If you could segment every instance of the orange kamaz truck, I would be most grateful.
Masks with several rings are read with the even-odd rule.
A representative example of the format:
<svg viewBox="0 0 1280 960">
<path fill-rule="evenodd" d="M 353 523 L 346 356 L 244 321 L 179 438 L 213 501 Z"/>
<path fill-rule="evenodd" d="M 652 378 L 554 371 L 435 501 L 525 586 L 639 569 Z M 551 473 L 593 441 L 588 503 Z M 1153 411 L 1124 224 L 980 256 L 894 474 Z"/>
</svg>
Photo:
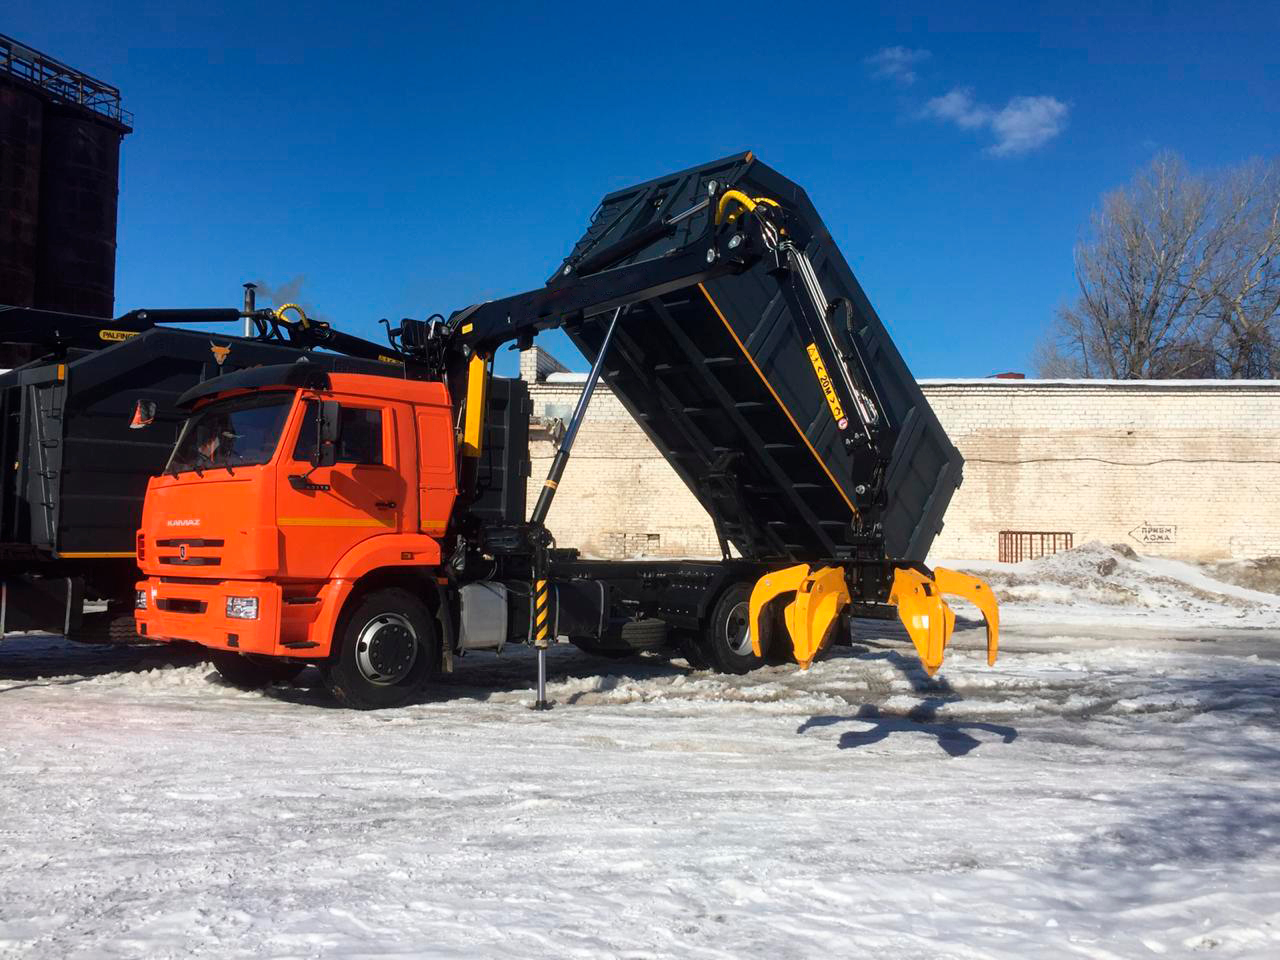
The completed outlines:
<svg viewBox="0 0 1280 960">
<path fill-rule="evenodd" d="M 560 639 L 605 656 L 668 649 L 705 668 L 741 673 L 774 658 L 809 665 L 855 616 L 900 617 L 929 673 L 938 669 L 955 622 L 944 593 L 970 599 L 986 617 L 989 661 L 996 653 L 999 614 L 983 582 L 924 564 L 963 465 L 803 190 L 749 154 L 744 153 L 606 195 L 585 233 L 544 287 L 426 321 L 405 320 L 389 338 L 399 364 L 382 374 L 332 372 L 311 361 L 259 367 L 205 380 L 178 400 L 190 412 L 164 472 L 150 482 L 138 537 L 137 627 L 147 638 L 202 643 L 226 680 L 258 686 L 316 663 L 334 696 L 355 708 L 404 704 L 460 655 L 526 641 L 539 649 L 536 707 L 546 708 L 545 649 Z M 557 547 L 546 518 L 594 388 L 602 378 L 711 515 L 723 554 L 716 560 L 600 561 Z M 508 344 L 527 348 L 537 331 L 562 327 L 593 365 L 532 511 L 526 510 L 529 402 L 524 383 L 492 375 L 493 353 Z"/>
</svg>

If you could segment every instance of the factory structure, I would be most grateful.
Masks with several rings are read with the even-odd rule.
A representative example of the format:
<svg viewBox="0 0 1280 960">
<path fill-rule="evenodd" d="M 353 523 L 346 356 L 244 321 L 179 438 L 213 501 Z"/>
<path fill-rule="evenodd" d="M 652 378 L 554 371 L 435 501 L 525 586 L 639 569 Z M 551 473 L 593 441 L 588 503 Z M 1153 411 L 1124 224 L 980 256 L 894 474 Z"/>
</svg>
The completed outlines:
<svg viewBox="0 0 1280 960">
<path fill-rule="evenodd" d="M 1095 541 L 1125 545 L 1143 554 L 1202 561 L 1280 556 L 1280 505 L 1275 478 L 1280 465 L 1280 382 L 1215 380 L 1148 381 L 993 379 L 923 380 L 919 385 L 945 430 L 965 459 L 963 484 L 953 497 L 929 558 L 934 562 L 1024 560 Z M 708 515 L 616 397 L 602 384 L 593 398 L 561 487 L 570 506 L 553 508 L 550 521 L 562 545 L 607 559 L 719 555 L 717 540 Z M 532 476 L 544 476 L 585 375 L 570 372 L 546 351 L 534 346 L 521 355 L 521 376 L 529 383 L 533 409 L 531 436 Z"/>
<path fill-rule="evenodd" d="M 120 150 L 123 137 L 132 131 L 132 116 L 122 108 L 119 89 L 0 34 L 0 304 L 105 317 L 113 316 Z M 10 347 L 0 358 L 0 367 L 10 367 L 26 359 Z"/>
</svg>

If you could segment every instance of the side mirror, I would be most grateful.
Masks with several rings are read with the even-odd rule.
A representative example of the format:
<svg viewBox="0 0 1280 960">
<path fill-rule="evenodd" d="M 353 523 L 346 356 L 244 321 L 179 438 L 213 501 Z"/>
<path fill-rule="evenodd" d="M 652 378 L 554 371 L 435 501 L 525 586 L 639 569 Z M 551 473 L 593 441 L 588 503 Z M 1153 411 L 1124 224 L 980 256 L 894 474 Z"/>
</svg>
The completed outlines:
<svg viewBox="0 0 1280 960">
<path fill-rule="evenodd" d="M 336 463 L 341 426 L 340 421 L 340 404 L 335 401 L 320 401 L 317 406 L 317 435 L 311 463 L 315 467 L 329 467 Z"/>
<path fill-rule="evenodd" d="M 140 399 L 136 403 L 134 412 L 129 425 L 129 429 L 140 429 L 150 426 L 155 420 L 157 409 L 156 400 Z"/>
</svg>

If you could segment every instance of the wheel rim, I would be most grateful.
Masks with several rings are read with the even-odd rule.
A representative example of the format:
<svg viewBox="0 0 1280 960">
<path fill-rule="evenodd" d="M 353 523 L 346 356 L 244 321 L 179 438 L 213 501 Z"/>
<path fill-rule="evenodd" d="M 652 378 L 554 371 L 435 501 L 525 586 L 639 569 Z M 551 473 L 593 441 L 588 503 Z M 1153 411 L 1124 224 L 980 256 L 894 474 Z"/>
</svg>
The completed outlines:
<svg viewBox="0 0 1280 960">
<path fill-rule="evenodd" d="M 410 621 L 400 614 L 386 613 L 373 617 L 360 632 L 355 643 L 356 666 L 364 679 L 375 685 L 382 686 L 394 685 L 404 679 L 412 669 L 418 654 L 418 637 Z"/>
<path fill-rule="evenodd" d="M 724 622 L 724 640 L 730 651 L 737 655 L 754 655 L 749 616 L 749 605 L 747 601 L 742 601 L 731 608 Z"/>
</svg>

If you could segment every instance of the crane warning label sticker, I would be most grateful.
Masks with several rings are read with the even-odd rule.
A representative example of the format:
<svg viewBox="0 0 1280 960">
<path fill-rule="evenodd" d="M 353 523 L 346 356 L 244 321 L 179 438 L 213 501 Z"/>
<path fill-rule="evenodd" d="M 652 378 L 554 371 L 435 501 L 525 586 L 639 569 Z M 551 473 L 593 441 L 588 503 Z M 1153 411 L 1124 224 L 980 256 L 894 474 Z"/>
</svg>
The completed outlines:
<svg viewBox="0 0 1280 960">
<path fill-rule="evenodd" d="M 832 415 L 838 426 L 843 429 L 847 426 L 848 422 L 827 370 L 814 343 L 810 343 L 806 349 L 810 360 Z"/>
<path fill-rule="evenodd" d="M 1176 543 L 1176 525 L 1166 524 L 1156 524 L 1145 522 L 1129 532 L 1129 536 L 1137 542 L 1144 544 L 1171 544 Z"/>
</svg>

